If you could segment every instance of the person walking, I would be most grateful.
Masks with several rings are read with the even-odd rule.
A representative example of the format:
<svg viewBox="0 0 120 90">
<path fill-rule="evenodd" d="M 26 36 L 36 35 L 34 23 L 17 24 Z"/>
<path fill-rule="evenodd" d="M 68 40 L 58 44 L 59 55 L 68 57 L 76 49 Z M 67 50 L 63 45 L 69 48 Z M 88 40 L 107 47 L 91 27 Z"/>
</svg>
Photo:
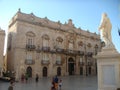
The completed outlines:
<svg viewBox="0 0 120 90">
<path fill-rule="evenodd" d="M 53 76 L 51 83 L 51 90 L 56 90 L 55 87 L 54 77 Z"/>
<path fill-rule="evenodd" d="M 58 80 L 57 74 L 54 79 L 55 86 L 55 90 L 58 90 L 58 84 L 59 78 Z"/>
<path fill-rule="evenodd" d="M 36 76 L 35 80 L 37 84 L 38 80 L 39 82 L 39 77 L 37 73 Z"/>
<path fill-rule="evenodd" d="M 59 90 L 61 90 L 62 84 L 62 80 L 60 78 L 59 85 Z"/>
<path fill-rule="evenodd" d="M 22 74 L 21 77 L 21 82 L 23 83 L 25 78 L 24 74 Z"/>
<path fill-rule="evenodd" d="M 13 90 L 13 82 L 11 80 L 10 85 L 8 88 L 8 90 Z"/>
<path fill-rule="evenodd" d="M 27 84 L 28 81 L 28 74 L 26 72 L 25 78 Z"/>
</svg>

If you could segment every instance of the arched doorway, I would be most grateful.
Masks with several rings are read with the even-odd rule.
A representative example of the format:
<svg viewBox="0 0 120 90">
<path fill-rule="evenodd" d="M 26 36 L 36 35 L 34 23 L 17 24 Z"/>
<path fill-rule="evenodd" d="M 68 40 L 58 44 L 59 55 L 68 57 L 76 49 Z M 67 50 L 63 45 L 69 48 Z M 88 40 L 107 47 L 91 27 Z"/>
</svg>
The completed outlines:
<svg viewBox="0 0 120 90">
<path fill-rule="evenodd" d="M 74 75 L 74 62 L 73 58 L 69 58 L 68 63 L 68 71 L 69 75 Z"/>
<path fill-rule="evenodd" d="M 61 67 L 58 67 L 57 70 L 57 76 L 61 76 Z"/>
<path fill-rule="evenodd" d="M 43 67 L 43 77 L 47 77 L 47 67 Z"/>
<path fill-rule="evenodd" d="M 80 67 L 80 75 L 83 75 L 83 67 Z"/>
<path fill-rule="evenodd" d="M 32 68 L 29 66 L 28 65 L 26 72 L 26 74 L 29 76 L 27 77 L 32 77 Z"/>
<path fill-rule="evenodd" d="M 89 67 L 89 75 L 91 75 L 91 67 Z"/>
</svg>

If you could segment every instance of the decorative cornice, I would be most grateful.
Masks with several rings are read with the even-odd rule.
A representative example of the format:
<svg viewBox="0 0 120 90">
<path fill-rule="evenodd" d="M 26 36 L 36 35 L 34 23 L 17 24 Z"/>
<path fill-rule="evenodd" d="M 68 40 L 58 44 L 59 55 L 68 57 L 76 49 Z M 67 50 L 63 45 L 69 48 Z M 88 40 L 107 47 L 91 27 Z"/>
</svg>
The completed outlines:
<svg viewBox="0 0 120 90">
<path fill-rule="evenodd" d="M 46 27 L 52 29 L 61 31 L 71 33 L 76 33 L 76 35 L 86 36 L 84 37 L 89 38 L 91 38 L 92 35 L 96 40 L 99 40 L 100 36 L 95 33 L 93 33 L 86 31 L 80 29 L 82 28 L 78 28 L 74 27 L 74 24 L 73 24 L 71 19 L 69 19 L 69 22 L 64 24 L 61 24 L 59 20 L 58 22 L 51 21 L 47 18 L 42 18 L 36 17 L 33 13 L 31 14 L 27 14 L 23 13 L 19 10 L 12 19 L 9 25 L 9 29 L 14 23 L 15 25 L 16 21 L 18 21 L 28 23 L 34 25 L 41 26 L 42 27 Z M 83 34 L 85 31 L 86 34 L 85 35 Z"/>
</svg>

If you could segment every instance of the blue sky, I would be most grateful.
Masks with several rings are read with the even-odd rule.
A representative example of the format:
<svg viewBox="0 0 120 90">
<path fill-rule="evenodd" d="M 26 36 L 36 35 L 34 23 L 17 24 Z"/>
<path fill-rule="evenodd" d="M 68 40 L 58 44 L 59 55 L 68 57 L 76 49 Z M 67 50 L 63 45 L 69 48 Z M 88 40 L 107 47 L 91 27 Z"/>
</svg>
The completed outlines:
<svg viewBox="0 0 120 90">
<path fill-rule="evenodd" d="M 90 32 L 94 32 L 99 33 L 98 28 L 101 18 L 101 14 L 104 12 L 106 12 L 112 23 L 112 39 L 115 46 L 118 51 L 120 52 L 120 37 L 118 34 L 118 26 L 120 29 L 120 0 L 0 0 L 0 27 L 5 30 L 7 31 L 9 21 L 15 14 L 18 10 L 20 8 L 21 8 L 21 12 L 27 13 L 28 14 L 32 12 L 38 17 L 44 18 L 45 17 L 53 21 L 57 21 L 60 20 L 60 22 L 64 24 L 64 23 L 68 21 L 68 19 L 72 19 L 74 24 L 77 28 L 79 27 L 83 29 L 84 30 L 89 30 Z"/>
</svg>

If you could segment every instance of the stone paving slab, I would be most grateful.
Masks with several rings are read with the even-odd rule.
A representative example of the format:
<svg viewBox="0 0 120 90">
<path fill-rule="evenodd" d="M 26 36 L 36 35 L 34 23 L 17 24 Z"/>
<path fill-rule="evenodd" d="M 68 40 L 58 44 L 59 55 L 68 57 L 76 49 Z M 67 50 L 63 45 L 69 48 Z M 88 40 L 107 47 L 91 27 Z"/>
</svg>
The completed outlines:
<svg viewBox="0 0 120 90">
<path fill-rule="evenodd" d="M 95 76 L 82 77 L 80 76 L 67 76 L 63 77 L 58 77 L 62 79 L 62 84 L 63 82 L 62 89 L 63 90 L 97 90 L 97 77 Z M 16 82 L 14 86 L 14 90 L 50 90 L 51 84 L 51 80 L 53 79 L 49 78 L 40 78 L 38 83 L 36 83 L 34 79 L 30 79 L 27 83 L 23 82 L 25 83 L 20 82 Z M 8 82 L 0 82 L 0 90 L 9 90 L 7 89 L 9 85 L 9 84 Z"/>
</svg>

